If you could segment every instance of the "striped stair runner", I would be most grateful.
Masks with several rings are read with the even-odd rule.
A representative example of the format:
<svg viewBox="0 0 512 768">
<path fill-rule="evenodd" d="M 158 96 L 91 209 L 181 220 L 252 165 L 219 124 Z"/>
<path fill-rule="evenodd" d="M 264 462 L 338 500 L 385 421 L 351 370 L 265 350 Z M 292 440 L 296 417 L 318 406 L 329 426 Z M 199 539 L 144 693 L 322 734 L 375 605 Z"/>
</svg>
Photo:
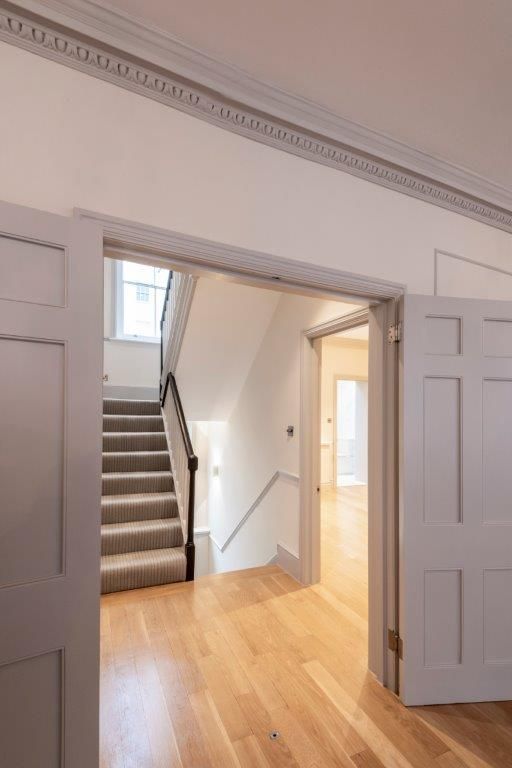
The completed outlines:
<svg viewBox="0 0 512 768">
<path fill-rule="evenodd" d="M 186 561 L 183 548 L 183 537 L 174 488 L 163 422 L 158 401 L 103 399 L 103 447 L 101 556 L 101 592 L 107 593 L 186 580 Z"/>
</svg>

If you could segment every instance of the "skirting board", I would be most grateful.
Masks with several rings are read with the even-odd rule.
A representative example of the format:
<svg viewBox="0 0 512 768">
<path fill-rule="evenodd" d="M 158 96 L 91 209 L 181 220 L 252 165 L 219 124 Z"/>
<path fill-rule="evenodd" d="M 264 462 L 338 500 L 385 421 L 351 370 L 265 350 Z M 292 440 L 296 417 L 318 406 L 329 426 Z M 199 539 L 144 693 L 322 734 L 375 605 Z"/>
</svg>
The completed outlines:
<svg viewBox="0 0 512 768">
<path fill-rule="evenodd" d="M 158 388 L 146 387 L 123 386 L 107 385 L 103 385 L 103 394 L 105 398 L 133 399 L 138 400 L 159 400 L 159 395 Z"/>
<path fill-rule="evenodd" d="M 295 580 L 300 581 L 301 570 L 300 567 L 300 558 L 282 545 L 278 543 L 277 546 L 277 559 L 276 561 L 277 565 L 294 578 Z"/>
</svg>

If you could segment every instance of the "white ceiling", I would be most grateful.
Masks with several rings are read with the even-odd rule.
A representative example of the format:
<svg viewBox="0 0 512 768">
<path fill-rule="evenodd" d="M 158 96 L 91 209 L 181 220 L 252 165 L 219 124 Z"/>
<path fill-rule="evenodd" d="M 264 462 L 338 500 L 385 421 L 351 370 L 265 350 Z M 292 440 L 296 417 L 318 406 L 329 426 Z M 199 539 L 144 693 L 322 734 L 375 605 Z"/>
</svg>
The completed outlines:
<svg viewBox="0 0 512 768">
<path fill-rule="evenodd" d="M 512 189 L 512 93 L 509 80 L 512 69 L 512 0 L 329 0 L 214 0 L 173 0 L 110 0 L 111 5 L 214 57 L 235 66 L 253 76 L 324 107 L 342 117 L 386 135 L 413 148 L 477 174 L 508 189 Z"/>
</svg>

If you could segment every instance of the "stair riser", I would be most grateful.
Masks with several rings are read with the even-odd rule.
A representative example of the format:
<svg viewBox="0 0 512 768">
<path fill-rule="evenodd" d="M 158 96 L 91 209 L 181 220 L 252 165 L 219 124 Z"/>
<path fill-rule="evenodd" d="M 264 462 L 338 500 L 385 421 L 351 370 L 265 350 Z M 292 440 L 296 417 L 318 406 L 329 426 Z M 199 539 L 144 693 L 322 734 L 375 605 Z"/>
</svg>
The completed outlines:
<svg viewBox="0 0 512 768">
<path fill-rule="evenodd" d="M 128 563 L 124 566 L 118 566 L 112 567 L 106 560 L 102 560 L 101 581 L 101 590 L 102 594 L 183 581 L 186 577 L 186 557 L 180 553 L 179 558 L 173 560 L 152 562 L 148 557 L 148 562 L 133 564 Z"/>
<path fill-rule="evenodd" d="M 103 432 L 164 432 L 164 424 L 161 416 L 129 416 L 103 415 Z"/>
<path fill-rule="evenodd" d="M 170 471 L 170 465 L 169 455 L 167 452 L 157 453 L 118 453 L 103 453 L 102 467 L 104 473 L 113 472 L 130 472 L 153 471 Z"/>
<path fill-rule="evenodd" d="M 168 449 L 165 433 L 161 432 L 145 433 L 126 433 L 118 432 L 103 434 L 103 452 L 153 451 L 164 451 Z"/>
<path fill-rule="evenodd" d="M 102 524 L 121 523 L 144 520 L 173 518 L 178 516 L 178 508 L 176 498 L 169 499 L 164 496 L 158 499 L 153 499 L 149 503 L 142 501 L 127 501 L 110 503 L 108 495 L 102 501 L 101 512 Z"/>
<path fill-rule="evenodd" d="M 144 531 L 124 532 L 121 534 L 111 534 L 102 530 L 101 543 L 101 554 L 105 555 L 124 554 L 122 553 L 152 550 L 162 548 L 170 548 L 183 545 L 183 538 L 180 524 L 179 524 L 155 531 Z"/>
<path fill-rule="evenodd" d="M 160 415 L 160 405 L 158 401 L 143 401 L 114 399 L 103 399 L 103 413 L 110 415 Z"/>
<path fill-rule="evenodd" d="M 128 475 L 122 478 L 104 476 L 102 480 L 102 495 L 145 493 L 170 492 L 174 490 L 172 475 L 162 472 L 161 476 L 157 475 L 142 476 L 132 475 Z"/>
</svg>

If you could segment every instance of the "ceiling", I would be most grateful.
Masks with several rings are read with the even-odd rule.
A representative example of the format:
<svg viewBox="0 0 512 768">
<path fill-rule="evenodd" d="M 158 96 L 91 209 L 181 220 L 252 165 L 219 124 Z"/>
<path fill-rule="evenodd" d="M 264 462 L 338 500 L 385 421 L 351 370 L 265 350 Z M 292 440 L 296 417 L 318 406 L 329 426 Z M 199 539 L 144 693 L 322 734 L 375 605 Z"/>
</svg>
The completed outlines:
<svg viewBox="0 0 512 768">
<path fill-rule="evenodd" d="M 110 6 L 134 16 L 203 52 L 240 69 L 250 75 L 324 107 L 339 116 L 355 122 L 423 152 L 477 174 L 511 191 L 512 187 L 512 91 L 509 84 L 512 67 L 512 2 L 505 0 L 345 0 L 287 0 L 186 0 L 110 0 Z"/>
</svg>

